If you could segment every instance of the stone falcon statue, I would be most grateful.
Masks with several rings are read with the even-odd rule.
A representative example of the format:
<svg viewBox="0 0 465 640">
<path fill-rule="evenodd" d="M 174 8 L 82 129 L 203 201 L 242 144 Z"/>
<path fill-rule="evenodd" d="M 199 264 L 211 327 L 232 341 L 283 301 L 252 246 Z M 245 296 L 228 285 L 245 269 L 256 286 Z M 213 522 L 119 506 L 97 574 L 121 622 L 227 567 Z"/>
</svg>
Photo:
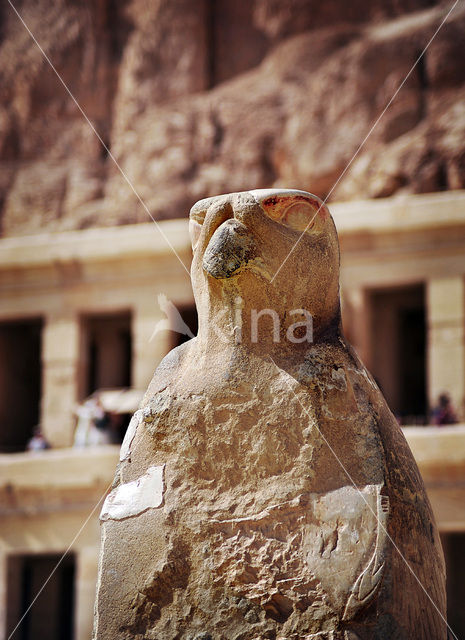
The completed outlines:
<svg viewBox="0 0 465 640">
<path fill-rule="evenodd" d="M 339 250 L 335 226 L 327 208 L 313 194 L 291 190 L 257 190 L 208 198 L 195 204 L 189 216 L 193 246 L 192 281 L 199 318 L 198 336 L 170 352 L 159 366 L 124 439 L 114 485 L 102 509 L 102 543 L 95 617 L 94 640 L 143 639 L 172 640 L 446 640 L 445 567 L 438 534 L 420 474 L 402 433 L 377 386 L 342 335 L 339 296 Z"/>
</svg>

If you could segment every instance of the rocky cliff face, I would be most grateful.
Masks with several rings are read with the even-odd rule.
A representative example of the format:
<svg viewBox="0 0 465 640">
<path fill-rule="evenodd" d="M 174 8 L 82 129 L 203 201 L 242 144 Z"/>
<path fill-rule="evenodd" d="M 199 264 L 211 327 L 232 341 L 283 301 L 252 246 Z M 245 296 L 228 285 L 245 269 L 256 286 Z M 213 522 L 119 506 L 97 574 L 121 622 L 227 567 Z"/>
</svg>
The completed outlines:
<svg viewBox="0 0 465 640">
<path fill-rule="evenodd" d="M 217 193 L 270 186 L 296 187 L 336 199 L 388 196 L 397 192 L 426 192 L 465 187 L 465 67 L 462 60 L 465 43 L 465 7 L 459 3 L 348 170 L 336 181 L 451 6 L 426 0 L 321 3 L 305 0 L 152 0 L 18 1 L 13 3 L 155 219 L 184 216 L 194 200 Z M 8 235 L 148 221 L 148 214 L 9 5 L 5 2 L 1 11 L 0 88 L 0 208 L 2 235 Z"/>
</svg>

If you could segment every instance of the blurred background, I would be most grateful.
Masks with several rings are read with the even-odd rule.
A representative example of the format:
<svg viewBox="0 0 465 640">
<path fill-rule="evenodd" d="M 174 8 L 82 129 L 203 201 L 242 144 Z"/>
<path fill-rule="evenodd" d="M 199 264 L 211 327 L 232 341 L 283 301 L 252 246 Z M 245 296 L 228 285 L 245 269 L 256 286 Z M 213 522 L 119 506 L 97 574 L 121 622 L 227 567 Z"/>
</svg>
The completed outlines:
<svg viewBox="0 0 465 640">
<path fill-rule="evenodd" d="M 453 3 L 430 0 L 119 0 L 10 0 L 32 33 L 25 28 L 8 0 L 0 6 L 0 639 L 90 640 L 99 542 L 99 502 L 111 483 L 124 431 L 160 359 L 187 337 L 165 328 L 173 318 L 158 298 L 162 293 L 172 302 L 195 335 L 197 319 L 187 268 L 191 259 L 186 216 L 195 200 L 220 193 L 275 186 L 305 189 L 327 199 L 339 232 L 342 252 L 341 284 L 345 332 L 376 379 L 403 428 L 424 477 L 442 538 L 448 571 L 449 623 L 458 638 L 465 638 L 465 415 L 465 4 L 460 0 L 435 36 Z M 54 569 L 47 585 L 16 631 L 18 621 Z M 402 89 L 366 139 L 372 127 L 403 81 Z"/>
</svg>

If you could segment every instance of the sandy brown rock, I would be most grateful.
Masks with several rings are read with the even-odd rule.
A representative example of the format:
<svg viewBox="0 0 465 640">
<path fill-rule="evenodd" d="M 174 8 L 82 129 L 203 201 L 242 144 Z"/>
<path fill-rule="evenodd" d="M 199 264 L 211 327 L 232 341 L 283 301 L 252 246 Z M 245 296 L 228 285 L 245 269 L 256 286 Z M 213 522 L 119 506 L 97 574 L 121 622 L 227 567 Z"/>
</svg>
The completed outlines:
<svg viewBox="0 0 465 640">
<path fill-rule="evenodd" d="M 339 250 L 334 224 L 327 210 L 315 196 L 299 191 L 257 190 L 202 200 L 191 210 L 191 229 L 194 248 L 192 279 L 199 316 L 199 335 L 170 353 L 161 363 L 124 440 L 113 489 L 102 510 L 102 544 L 94 632 L 95 640 L 137 639 L 244 640 L 375 639 L 445 640 L 445 570 L 439 536 L 419 472 L 401 431 L 373 380 L 342 335 L 339 304 Z"/>
<path fill-rule="evenodd" d="M 79 2 L 24 1 L 17 6 L 36 37 L 155 218 L 182 217 L 192 201 L 212 193 L 289 184 L 324 195 L 330 192 L 356 150 L 442 20 L 450 5 L 425 0 L 319 3 L 300 0 L 257 0 L 253 2 L 186 0 Z M 2 7 L 3 24 L 0 51 L 0 183 L 1 227 L 4 235 L 147 221 L 147 214 L 10 8 Z M 461 61 L 465 28 L 464 10 L 460 2 L 351 166 L 330 196 L 334 199 L 388 196 L 400 192 L 422 192 L 464 187 L 464 73 Z"/>
</svg>

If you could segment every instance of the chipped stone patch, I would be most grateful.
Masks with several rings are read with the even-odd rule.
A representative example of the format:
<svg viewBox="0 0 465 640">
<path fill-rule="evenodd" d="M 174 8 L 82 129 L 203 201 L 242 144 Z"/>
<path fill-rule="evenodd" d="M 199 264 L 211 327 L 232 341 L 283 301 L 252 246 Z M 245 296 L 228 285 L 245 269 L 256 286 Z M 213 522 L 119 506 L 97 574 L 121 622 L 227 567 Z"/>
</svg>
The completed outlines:
<svg viewBox="0 0 465 640">
<path fill-rule="evenodd" d="M 104 503 L 100 517 L 101 521 L 112 520 L 120 520 L 136 516 L 151 508 L 157 508 L 161 506 L 163 501 L 164 487 L 164 466 L 151 466 L 146 473 L 138 479 L 134 481 L 120 485 L 109 494 Z"/>
</svg>

